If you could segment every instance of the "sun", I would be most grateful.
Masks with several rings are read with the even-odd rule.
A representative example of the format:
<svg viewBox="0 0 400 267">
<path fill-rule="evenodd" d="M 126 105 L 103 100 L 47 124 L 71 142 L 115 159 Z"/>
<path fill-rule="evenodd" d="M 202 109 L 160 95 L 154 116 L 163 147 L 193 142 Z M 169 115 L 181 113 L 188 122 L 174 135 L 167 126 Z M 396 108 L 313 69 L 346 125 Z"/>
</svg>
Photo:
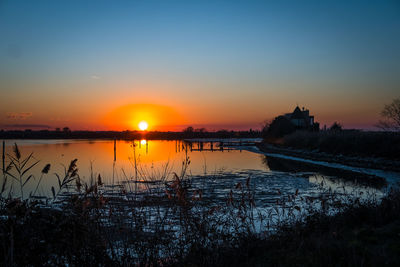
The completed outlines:
<svg viewBox="0 0 400 267">
<path fill-rule="evenodd" d="M 141 121 L 138 125 L 139 129 L 143 131 L 147 130 L 148 127 L 148 123 L 145 121 Z"/>
</svg>

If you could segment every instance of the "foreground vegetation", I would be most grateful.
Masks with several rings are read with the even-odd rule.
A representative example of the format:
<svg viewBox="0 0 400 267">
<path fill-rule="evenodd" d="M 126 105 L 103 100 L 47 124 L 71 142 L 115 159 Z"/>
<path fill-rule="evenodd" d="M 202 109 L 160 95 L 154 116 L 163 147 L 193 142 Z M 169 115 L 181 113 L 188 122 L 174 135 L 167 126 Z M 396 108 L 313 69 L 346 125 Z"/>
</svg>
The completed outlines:
<svg viewBox="0 0 400 267">
<path fill-rule="evenodd" d="M 393 191 L 379 203 L 374 202 L 358 203 L 354 202 L 350 203 L 339 213 L 333 216 L 320 210 L 311 213 L 301 220 L 294 223 L 282 224 L 276 233 L 270 235 L 263 239 L 253 236 L 249 236 L 241 240 L 240 245 L 236 248 L 220 248 L 216 251 L 207 250 L 205 254 L 219 255 L 219 262 L 215 265 L 232 266 L 400 266 L 400 191 Z M 186 263 L 201 266 L 203 256 L 194 255 L 188 258 Z"/>
<path fill-rule="evenodd" d="M 316 197 L 301 198 L 297 191 L 290 195 L 284 196 L 267 211 L 260 210 L 255 206 L 254 191 L 250 178 L 238 181 L 224 200 L 213 199 L 207 189 L 196 186 L 192 178 L 185 175 L 190 162 L 188 157 L 182 164 L 181 174 L 172 174 L 171 178 L 164 176 L 158 180 L 144 181 L 145 188 L 137 191 L 138 184 L 128 177 L 125 186 L 105 185 L 100 176 L 94 177 L 87 184 L 80 180 L 77 167 L 77 160 L 73 160 L 62 174 L 57 175 L 58 186 L 52 188 L 52 197 L 40 198 L 33 193 L 23 195 L 24 186 L 33 181 L 30 170 L 39 163 L 30 156 L 24 158 L 16 145 L 3 174 L 0 201 L 0 266 L 52 266 L 56 265 L 89 266 L 173 265 L 192 266 L 321 266 L 353 265 L 357 266 L 392 265 L 399 264 L 400 236 L 400 192 L 394 189 L 381 202 L 373 197 L 365 198 L 361 195 L 345 195 L 327 191 Z M 48 163 L 43 167 L 42 175 L 46 175 L 51 167 Z M 20 195 L 12 194 L 13 179 L 16 190 Z"/>
</svg>

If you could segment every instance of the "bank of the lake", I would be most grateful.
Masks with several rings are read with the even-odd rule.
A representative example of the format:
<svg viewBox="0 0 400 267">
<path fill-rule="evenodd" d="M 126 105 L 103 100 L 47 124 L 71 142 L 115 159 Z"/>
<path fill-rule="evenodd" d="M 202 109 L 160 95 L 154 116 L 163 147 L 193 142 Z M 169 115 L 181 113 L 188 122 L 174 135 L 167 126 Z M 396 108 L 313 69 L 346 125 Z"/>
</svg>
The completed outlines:
<svg viewBox="0 0 400 267">
<path fill-rule="evenodd" d="M 317 149 L 295 148 L 289 146 L 284 144 L 276 144 L 264 142 L 257 144 L 258 149 L 263 152 L 268 153 L 280 154 L 309 160 L 317 161 L 321 161 L 329 163 L 334 163 L 360 168 L 377 169 L 381 170 L 388 171 L 400 172 L 400 161 L 397 159 L 393 159 L 381 157 L 366 156 L 352 155 L 336 153 L 332 153 L 321 151 Z"/>
</svg>

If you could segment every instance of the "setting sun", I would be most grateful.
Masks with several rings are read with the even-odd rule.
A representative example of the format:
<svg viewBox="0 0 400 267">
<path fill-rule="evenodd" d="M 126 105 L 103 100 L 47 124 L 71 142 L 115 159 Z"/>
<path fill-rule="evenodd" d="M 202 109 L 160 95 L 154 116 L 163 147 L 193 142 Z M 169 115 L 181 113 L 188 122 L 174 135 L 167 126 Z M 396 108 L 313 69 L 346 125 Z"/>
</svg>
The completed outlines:
<svg viewBox="0 0 400 267">
<path fill-rule="evenodd" d="M 148 123 L 145 121 L 141 121 L 138 125 L 140 130 L 145 131 L 143 130 L 147 130 L 148 126 Z"/>
</svg>

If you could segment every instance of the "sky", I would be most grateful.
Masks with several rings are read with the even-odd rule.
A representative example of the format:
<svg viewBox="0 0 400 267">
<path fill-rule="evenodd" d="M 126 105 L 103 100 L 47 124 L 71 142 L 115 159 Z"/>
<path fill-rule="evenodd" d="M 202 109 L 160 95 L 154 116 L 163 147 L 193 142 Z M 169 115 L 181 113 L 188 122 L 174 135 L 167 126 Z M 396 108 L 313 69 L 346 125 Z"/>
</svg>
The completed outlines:
<svg viewBox="0 0 400 267">
<path fill-rule="evenodd" d="M 392 1 L 195 1 L 42 1 L 0 0 L 0 129 L 51 129 L 68 126 L 73 130 L 136 130 L 139 121 L 148 120 L 149 130 L 180 130 L 187 126 L 204 127 L 209 130 L 230 129 L 259 129 L 264 122 L 284 113 L 291 112 L 297 105 L 307 108 L 322 126 L 338 121 L 346 128 L 373 129 L 379 119 L 382 108 L 400 95 L 400 1 Z"/>
</svg>

